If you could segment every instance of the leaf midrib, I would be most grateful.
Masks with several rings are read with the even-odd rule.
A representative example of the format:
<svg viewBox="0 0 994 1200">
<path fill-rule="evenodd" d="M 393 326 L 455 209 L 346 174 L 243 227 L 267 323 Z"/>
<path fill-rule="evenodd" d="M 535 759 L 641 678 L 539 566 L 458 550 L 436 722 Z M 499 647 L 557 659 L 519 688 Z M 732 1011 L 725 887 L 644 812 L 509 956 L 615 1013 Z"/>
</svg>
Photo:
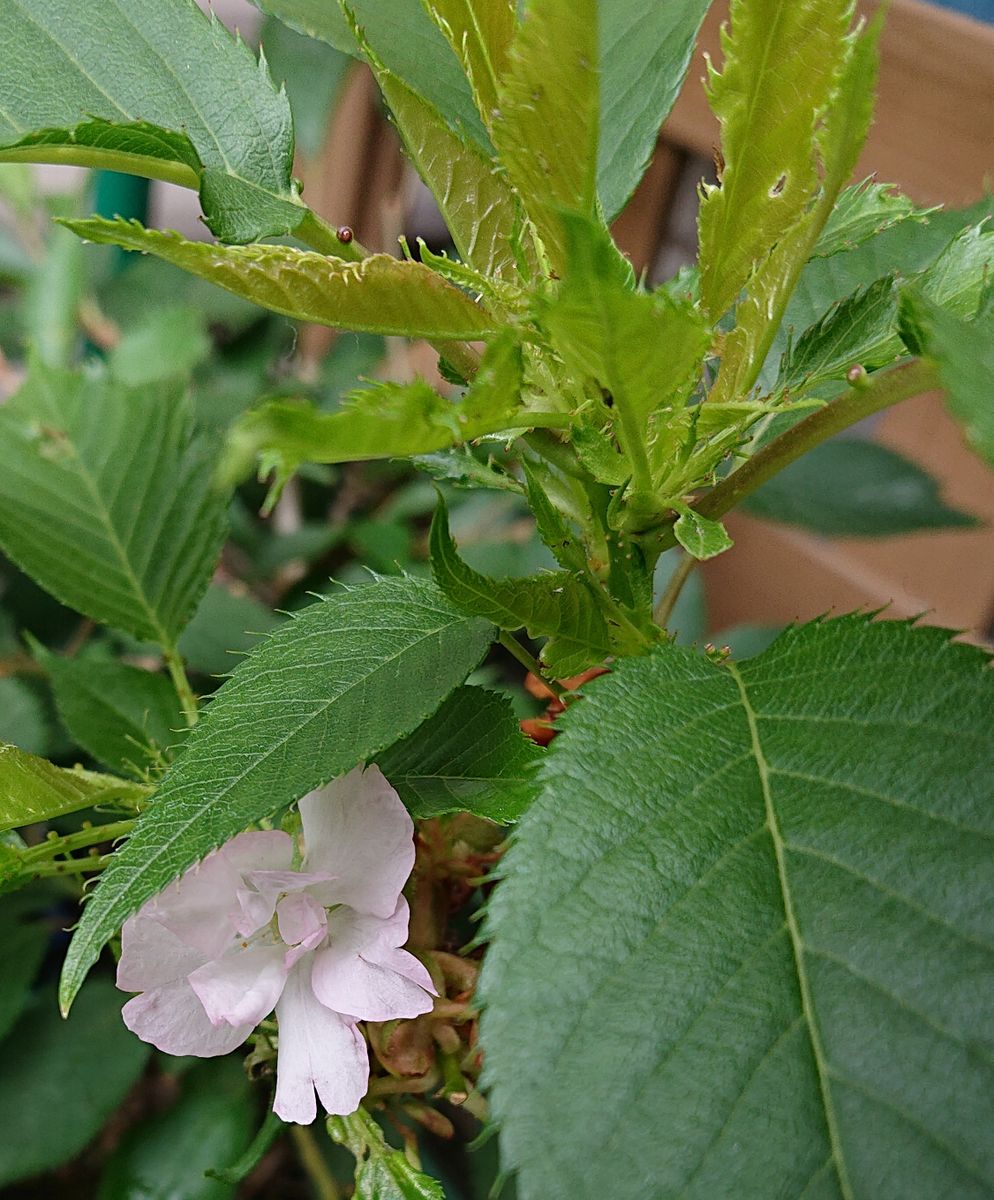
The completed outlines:
<svg viewBox="0 0 994 1200">
<path fill-rule="evenodd" d="M 829 1140 L 840 1190 L 845 1200 L 855 1200 L 842 1147 L 837 1115 L 831 1090 L 830 1072 L 816 1019 L 805 959 L 805 946 L 798 922 L 786 864 L 785 844 L 773 798 L 769 767 L 759 734 L 757 713 L 752 705 L 743 677 L 734 663 L 728 662 L 727 667 L 737 686 L 750 731 L 752 755 L 756 763 L 765 806 L 766 824 L 773 845 L 779 884 L 792 946 L 803 1014 L 808 1032 L 818 1078 Z"/>
</svg>

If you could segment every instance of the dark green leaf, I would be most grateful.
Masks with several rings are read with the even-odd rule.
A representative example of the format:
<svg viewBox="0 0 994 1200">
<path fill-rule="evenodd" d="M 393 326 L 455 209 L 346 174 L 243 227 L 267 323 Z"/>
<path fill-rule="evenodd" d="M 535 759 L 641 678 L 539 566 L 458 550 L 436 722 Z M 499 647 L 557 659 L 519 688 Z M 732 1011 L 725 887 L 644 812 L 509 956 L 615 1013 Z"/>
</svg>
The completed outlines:
<svg viewBox="0 0 994 1200">
<path fill-rule="evenodd" d="M 244 1069 L 238 1060 L 230 1056 L 200 1065 L 184 1075 L 182 1095 L 176 1105 L 160 1116 L 145 1120 L 128 1134 L 107 1163 L 96 1200 L 228 1200 L 236 1194 L 234 1186 L 206 1176 L 205 1171 L 239 1157 L 251 1139 L 255 1105 Z"/>
<path fill-rule="evenodd" d="M 13 746 L 0 744 L 0 831 L 21 827 L 114 800 L 142 795 L 142 790 L 125 780 L 89 771 L 60 768 Z"/>
<path fill-rule="evenodd" d="M 737 667 L 719 667 L 691 651 L 668 647 L 618 665 L 567 712 L 540 774 L 541 792 L 520 825 L 489 910 L 490 943 L 481 988 L 487 1073 L 507 1167 L 517 1168 L 522 1200 L 714 1200 L 715 1196 L 889 1200 L 986 1200 L 994 1191 L 990 1099 L 994 1086 L 994 1026 L 989 998 L 994 976 L 994 827 L 989 800 L 994 678 L 982 651 L 950 642 L 948 633 L 857 616 L 789 630 L 765 653 Z M 652 1113 L 652 1137 L 632 1113 Z"/>
<path fill-rule="evenodd" d="M 26 683 L 14 678 L 0 678 L 0 743 L 10 743 L 32 754 L 45 754 L 51 738 L 49 722 L 40 698 Z"/>
<path fill-rule="evenodd" d="M 190 667 L 209 675 L 224 675 L 234 669 L 240 657 L 257 647 L 261 636 L 272 632 L 283 619 L 249 594 L 236 593 L 221 585 L 212 585 L 207 590 L 200 605 L 180 638 L 179 648 Z"/>
<path fill-rule="evenodd" d="M 66 1009 L 105 941 L 140 905 L 221 842 L 378 753 L 424 721 L 480 661 L 492 637 L 492 626 L 456 611 L 428 581 L 404 578 L 377 582 L 315 603 L 271 634 L 221 688 L 184 745 L 185 749 L 157 791 L 155 803 L 143 813 L 130 840 L 118 851 L 85 909 L 64 966 L 61 1001 Z"/>
<path fill-rule="evenodd" d="M 60 1019 L 53 992 L 47 991 L 17 1024 L 2 1046 L 4 1085 L 0 1090 L 0 1126 L 5 1132 L 0 1144 L 0 1186 L 61 1165 L 82 1150 L 124 1098 L 142 1070 L 150 1049 L 124 1026 L 120 1013 L 124 997 L 106 980 L 95 980 L 83 993 L 69 1021 Z"/>
<path fill-rule="evenodd" d="M 117 662 L 101 662 L 83 658 L 67 658 L 46 654 L 41 660 L 51 682 L 59 714 L 75 742 L 112 771 L 145 778 L 150 767 L 164 762 L 172 749 L 181 741 L 185 725 L 177 696 L 169 678 Z"/>
<path fill-rule="evenodd" d="M 931 302 L 925 295 L 913 291 L 905 294 L 902 303 L 902 316 L 905 321 L 912 321 L 923 337 L 925 354 L 936 363 L 946 393 L 947 403 L 953 415 L 963 426 L 970 446 L 994 467 L 994 318 L 987 314 L 971 322 L 949 310 Z"/>
<path fill-rule="evenodd" d="M 601 661 L 613 651 L 611 632 L 590 588 L 569 571 L 551 572 L 526 577 L 496 578 L 475 572 L 460 556 L 449 530 L 447 507 L 440 496 L 429 539 L 432 572 L 437 584 L 455 605 L 507 630 L 526 629 L 530 637 L 549 637 L 541 656 L 554 675 L 567 678 Z"/>
<path fill-rule="evenodd" d="M 600 202 L 609 220 L 623 208 L 650 161 L 662 125 L 673 106 L 687 72 L 699 27 L 712 0 L 678 0 L 647 4 L 642 0 L 604 0 L 597 6 L 600 31 L 600 129 L 597 180 Z"/>
<path fill-rule="evenodd" d="M 264 21 L 260 35 L 260 42 L 265 52 L 273 81 L 285 87 L 292 112 L 296 146 L 299 153 L 311 158 L 319 153 L 327 137 L 332 113 L 337 103 L 352 60 L 348 55 L 328 45 L 302 35 L 275 19 L 269 18 Z"/>
<path fill-rule="evenodd" d="M 745 501 L 744 510 L 758 516 L 800 526 L 828 536 L 880 537 L 923 530 L 976 526 L 978 520 L 943 503 L 938 482 L 915 464 L 883 446 L 862 439 L 840 438 L 821 444 L 782 471 Z"/>
<path fill-rule="evenodd" d="M 22 389 L 0 410 L 0 451 L 5 467 L 0 477 L 0 545 L 18 565 L 65 604 L 143 639 L 170 645 L 187 621 L 209 580 L 225 531 L 226 497 L 211 486 L 212 455 L 205 441 L 191 436 L 191 411 L 179 384 L 161 384 L 133 390 L 105 379 L 49 369 L 35 363 Z"/>
<path fill-rule="evenodd" d="M 474 339 L 497 330 L 497 323 L 485 310 L 422 264 L 379 254 L 354 263 L 287 246 L 269 245 L 230 247 L 187 241 L 177 234 L 146 230 L 138 222 L 95 220 L 65 222 L 77 235 L 92 241 L 152 253 L 257 304 L 298 320 L 369 332 L 441 339 Z"/>
<path fill-rule="evenodd" d="M 15 897 L 8 896 L 0 897 L 0 960 L 4 965 L 4 985 L 0 992 L 0 1039 L 5 1038 L 27 1003 L 31 988 L 47 948 L 49 930 L 26 919 L 32 905 L 44 905 L 47 898 L 40 899 L 22 894 Z"/>
<path fill-rule="evenodd" d="M 201 314 L 187 306 L 161 308 L 127 331 L 108 356 L 108 366 L 114 377 L 126 386 L 137 387 L 170 379 L 185 378 L 209 355 L 212 347 Z"/>
<path fill-rule="evenodd" d="M 480 688 L 467 686 L 457 689 L 421 727 L 379 755 L 375 762 L 397 790 L 414 818 L 422 819 L 464 810 L 503 824 L 517 820 L 531 802 L 533 770 L 542 752 L 522 735 L 508 699 Z"/>
<path fill-rule="evenodd" d="M 223 1183 L 238 1184 L 251 1173 L 262 1159 L 273 1143 L 286 1129 L 286 1125 L 270 1109 L 250 1144 L 241 1155 L 230 1167 L 218 1168 L 209 1168 L 206 1173 L 211 1178 L 216 1179 Z"/>
<path fill-rule="evenodd" d="M 112 167 L 200 188 L 202 206 L 212 231 L 224 241 L 247 241 L 292 231 L 305 213 L 292 182 L 293 133 L 288 102 L 273 86 L 265 67 L 239 39 L 232 38 L 216 19 L 205 17 L 190 0 L 133 0 L 124 8 L 114 0 L 88 0 L 87 6 L 67 6 L 58 0 L 5 0 L 0 6 L 0 44 L 4 45 L 6 65 L 0 99 L 0 158 Z"/>
</svg>

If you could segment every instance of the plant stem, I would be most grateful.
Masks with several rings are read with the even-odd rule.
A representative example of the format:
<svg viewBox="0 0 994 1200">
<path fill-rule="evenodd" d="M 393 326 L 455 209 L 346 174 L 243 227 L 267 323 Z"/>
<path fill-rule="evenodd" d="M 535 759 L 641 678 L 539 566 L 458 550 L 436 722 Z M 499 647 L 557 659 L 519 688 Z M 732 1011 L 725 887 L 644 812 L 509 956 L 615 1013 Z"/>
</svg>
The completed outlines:
<svg viewBox="0 0 994 1200">
<path fill-rule="evenodd" d="M 91 826 L 57 839 L 48 839 L 32 847 L 22 855 L 21 862 L 26 865 L 39 861 L 43 861 L 103 842 L 113 841 L 131 832 L 136 820 L 131 818 L 101 825 Z"/>
<path fill-rule="evenodd" d="M 163 645 L 163 656 L 180 703 L 188 727 L 192 728 L 197 722 L 199 715 L 198 703 L 189 681 L 182 658 L 174 644 Z"/>
<path fill-rule="evenodd" d="M 667 626 L 684 587 L 691 575 L 697 564 L 697 560 L 689 553 L 685 553 L 681 559 L 672 575 L 656 608 L 653 618 L 656 624 L 663 628 Z"/>
<path fill-rule="evenodd" d="M 862 386 L 855 386 L 778 437 L 723 480 L 694 506 L 696 512 L 711 519 L 718 519 L 735 507 L 746 497 L 798 458 L 824 441 L 867 417 L 905 400 L 942 386 L 934 368 L 918 359 L 876 376 Z M 675 516 L 658 533 L 653 541 L 653 549 L 659 553 L 677 544 L 673 529 Z"/>
<path fill-rule="evenodd" d="M 84 858 L 65 861 L 42 862 L 31 867 L 30 872 L 31 877 L 69 875 L 102 870 L 112 861 L 113 855 L 109 854 L 101 856 L 88 856 Z"/>
<path fill-rule="evenodd" d="M 341 1200 L 342 1193 L 323 1156 L 309 1126 L 291 1125 L 291 1135 L 300 1160 L 312 1184 L 318 1200 Z"/>
<path fill-rule="evenodd" d="M 338 231 L 309 208 L 295 232 L 295 236 L 320 253 L 353 262 L 358 262 L 370 256 L 371 252 L 354 238 L 342 240 Z"/>
<path fill-rule="evenodd" d="M 560 699 L 568 695 L 568 690 L 555 680 L 550 678 L 545 674 L 539 661 L 522 646 L 512 634 L 502 630 L 499 636 L 499 641 L 527 670 L 544 683 L 555 696 Z"/>
</svg>

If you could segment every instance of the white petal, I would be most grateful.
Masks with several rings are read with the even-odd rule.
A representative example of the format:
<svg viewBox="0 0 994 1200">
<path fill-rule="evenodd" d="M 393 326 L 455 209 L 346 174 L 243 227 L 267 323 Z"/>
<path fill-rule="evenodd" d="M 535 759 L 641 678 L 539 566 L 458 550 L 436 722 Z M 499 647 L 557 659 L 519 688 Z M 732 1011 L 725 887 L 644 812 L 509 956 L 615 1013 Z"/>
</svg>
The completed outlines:
<svg viewBox="0 0 994 1200">
<path fill-rule="evenodd" d="M 285 832 L 276 830 L 243 832 L 221 846 L 221 851 L 230 864 L 242 874 L 254 870 L 280 871 L 289 869 L 292 865 L 294 845 L 292 837 Z"/>
<path fill-rule="evenodd" d="M 357 954 L 343 953 L 333 945 L 316 952 L 311 977 L 313 989 L 321 1003 L 340 1012 L 351 1013 L 364 1020 L 382 1021 L 415 1017 L 432 1009 L 432 997 L 424 989 L 407 977 L 388 967 L 367 961 Z"/>
<path fill-rule="evenodd" d="M 237 907 L 232 912 L 239 934 L 244 937 L 249 937 L 272 921 L 280 895 L 298 893 L 317 884 L 326 883 L 331 877 L 325 873 L 309 873 L 286 870 L 252 870 L 245 873 L 244 879 L 247 886 L 236 893 Z"/>
<path fill-rule="evenodd" d="M 234 1027 L 226 1024 L 212 1025 L 200 1001 L 185 979 L 146 992 L 128 1001 L 122 1009 L 122 1016 L 127 1027 L 139 1037 L 168 1054 L 210 1057 L 226 1054 L 244 1042 L 254 1027 L 250 1024 Z"/>
<path fill-rule="evenodd" d="M 277 906 L 277 919 L 280 936 L 287 945 L 294 946 L 309 941 L 312 945 L 323 938 L 327 925 L 327 917 L 325 909 L 312 897 L 303 892 L 284 896 Z"/>
<path fill-rule="evenodd" d="M 157 921 L 139 912 L 128 919 L 123 926 L 121 938 L 122 951 L 117 970 L 117 986 L 124 991 L 136 992 L 158 987 L 186 977 L 205 961 L 205 955 L 185 943 Z"/>
<path fill-rule="evenodd" d="M 204 959 L 216 958 L 229 946 L 236 933 L 233 911 L 236 907 L 236 896 L 242 882 L 240 872 L 218 851 L 213 851 L 152 899 L 140 910 L 140 914 L 155 919 L 183 942 L 201 952 Z"/>
<path fill-rule="evenodd" d="M 369 1064 L 365 1043 L 354 1024 L 319 1003 L 309 985 L 309 960 L 303 960 L 291 973 L 277 1008 L 279 1027 L 279 1047 L 277 1065 L 277 1083 L 274 1111 L 285 1122 L 309 1125 L 316 1117 L 315 1088 L 327 1113 L 345 1116 L 356 1111 L 368 1085 Z"/>
<path fill-rule="evenodd" d="M 399 798 L 377 767 L 358 768 L 301 799 L 299 806 L 303 826 L 305 853 L 304 865 L 310 870 L 327 871 L 335 880 L 319 890 L 320 899 L 328 906 L 341 902 L 356 910 L 386 918 L 393 914 L 401 890 L 414 866 L 413 822 Z"/>
<path fill-rule="evenodd" d="M 280 944 L 236 943 L 235 947 L 223 956 L 195 970 L 189 977 L 189 984 L 199 998 L 212 1024 L 224 1022 L 230 1025 L 248 1024 L 253 1027 L 273 1011 L 285 984 L 287 972 L 284 962 L 285 948 Z"/>
<path fill-rule="evenodd" d="M 330 914 L 328 924 L 328 945 L 315 954 L 311 983 L 319 1000 L 336 1011 L 352 1013 L 361 1019 L 379 1021 L 416 1016 L 431 1010 L 434 989 L 427 971 L 408 953 L 397 948 L 407 939 L 408 913 L 407 903 L 401 897 L 394 914 L 386 920 L 341 908 Z"/>
</svg>

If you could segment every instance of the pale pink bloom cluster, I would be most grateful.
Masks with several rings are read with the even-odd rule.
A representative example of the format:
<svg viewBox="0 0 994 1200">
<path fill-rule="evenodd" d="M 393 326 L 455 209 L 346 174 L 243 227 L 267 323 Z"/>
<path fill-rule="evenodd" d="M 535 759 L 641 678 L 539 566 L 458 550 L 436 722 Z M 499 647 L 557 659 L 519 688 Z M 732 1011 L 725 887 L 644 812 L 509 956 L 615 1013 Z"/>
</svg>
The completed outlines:
<svg viewBox="0 0 994 1200">
<path fill-rule="evenodd" d="M 327 1112 L 344 1116 L 356 1110 L 367 1088 L 369 1067 L 366 1045 L 356 1021 L 410 1018 L 431 1010 L 435 990 L 425 966 L 403 948 L 408 936 L 409 910 L 401 891 L 414 865 L 413 823 L 399 798 L 376 766 L 357 769 L 299 801 L 305 852 L 296 869 L 294 839 L 280 831 L 245 832 L 228 841 L 151 900 L 124 924 L 117 984 L 122 990 L 142 992 L 123 1006 L 124 1022 L 140 1037 L 172 1055 L 218 1056 L 234 1050 L 275 1008 L 279 1037 L 275 1113 L 285 1121 L 308 1124 L 316 1117 L 315 1089 Z"/>
</svg>

